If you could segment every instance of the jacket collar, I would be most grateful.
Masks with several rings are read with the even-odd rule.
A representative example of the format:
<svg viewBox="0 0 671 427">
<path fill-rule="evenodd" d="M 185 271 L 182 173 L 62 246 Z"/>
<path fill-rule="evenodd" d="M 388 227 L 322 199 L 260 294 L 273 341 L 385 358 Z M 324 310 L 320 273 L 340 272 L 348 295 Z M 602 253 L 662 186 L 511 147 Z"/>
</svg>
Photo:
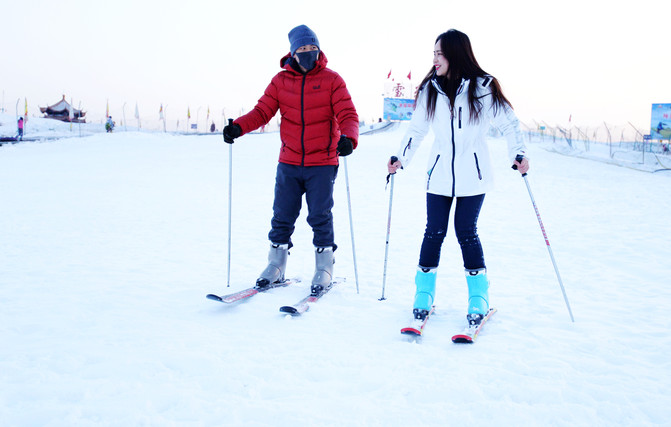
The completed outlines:
<svg viewBox="0 0 671 427">
<path fill-rule="evenodd" d="M 290 52 L 280 59 L 280 66 L 285 70 L 297 75 L 301 75 L 303 74 L 292 66 L 292 56 Z M 306 74 L 313 74 L 321 70 L 326 68 L 328 61 L 323 51 L 320 51 L 320 54 L 315 64 L 315 67 Z"/>
<path fill-rule="evenodd" d="M 479 85 L 483 87 L 488 87 L 493 79 L 490 75 L 486 75 L 482 77 L 477 77 L 476 79 Z M 435 89 L 441 94 L 445 96 L 446 95 L 437 79 L 437 77 L 434 70 L 434 74 L 431 80 L 431 82 Z M 462 94 L 463 89 L 469 85 L 470 79 L 463 78 L 460 85 L 457 91 L 457 95 Z"/>
</svg>

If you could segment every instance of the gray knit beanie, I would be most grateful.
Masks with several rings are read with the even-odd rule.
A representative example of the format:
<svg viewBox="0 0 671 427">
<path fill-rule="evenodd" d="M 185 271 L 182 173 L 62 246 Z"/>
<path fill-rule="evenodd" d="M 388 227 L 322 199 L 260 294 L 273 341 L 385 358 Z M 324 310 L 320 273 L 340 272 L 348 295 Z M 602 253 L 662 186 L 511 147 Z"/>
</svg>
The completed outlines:
<svg viewBox="0 0 671 427">
<path fill-rule="evenodd" d="M 319 49 L 319 43 L 318 39 L 316 35 L 310 28 L 305 25 L 299 25 L 291 30 L 288 35 L 290 43 L 290 50 L 292 55 L 294 55 L 297 49 L 305 45 L 316 45 Z"/>
</svg>

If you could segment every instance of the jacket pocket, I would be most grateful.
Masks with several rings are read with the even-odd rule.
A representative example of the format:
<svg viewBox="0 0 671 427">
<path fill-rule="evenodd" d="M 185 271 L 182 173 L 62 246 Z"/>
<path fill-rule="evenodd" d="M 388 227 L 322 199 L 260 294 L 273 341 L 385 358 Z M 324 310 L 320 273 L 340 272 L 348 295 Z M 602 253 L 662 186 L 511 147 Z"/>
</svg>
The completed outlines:
<svg viewBox="0 0 671 427">
<path fill-rule="evenodd" d="M 427 173 L 428 173 L 427 186 L 427 191 L 429 188 L 430 183 L 432 175 L 432 174 L 440 158 L 440 154 L 438 154 L 434 162 L 434 163 Z"/>
<path fill-rule="evenodd" d="M 475 163 L 475 164 L 477 171 L 479 180 L 480 180 L 484 179 L 482 177 L 481 171 L 479 166 L 479 162 L 478 158 L 477 153 L 474 153 Z"/>
</svg>

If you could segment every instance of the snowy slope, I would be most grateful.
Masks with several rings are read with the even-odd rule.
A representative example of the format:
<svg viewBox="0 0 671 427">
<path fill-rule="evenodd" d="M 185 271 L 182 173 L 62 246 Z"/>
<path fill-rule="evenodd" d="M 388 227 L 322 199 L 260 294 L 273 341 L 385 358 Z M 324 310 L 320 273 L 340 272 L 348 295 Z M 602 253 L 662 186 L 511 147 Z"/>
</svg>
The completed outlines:
<svg viewBox="0 0 671 427">
<path fill-rule="evenodd" d="M 420 344 L 408 342 L 398 331 L 410 319 L 414 273 L 424 226 L 424 177 L 430 137 L 412 165 L 395 177 L 386 300 L 380 302 L 389 191 L 385 191 L 386 159 L 395 152 L 405 128 L 361 137 L 360 147 L 347 159 L 353 210 L 360 292 L 355 287 L 343 165 L 336 184 L 336 275 L 347 277 L 347 285 L 336 288 L 301 318 L 283 317 L 277 309 L 306 295 L 315 262 L 304 212 L 298 221 L 287 274 L 304 278 L 302 285 L 271 291 L 230 307 L 205 299 L 206 293 L 229 293 L 250 285 L 265 265 L 275 169 L 279 146 L 277 133 L 244 136 L 233 145 L 232 286 L 226 287 L 229 146 L 218 136 L 191 137 L 129 132 L 0 147 L 0 340 L 0 426 L 194 425 L 275 426 L 302 425 L 595 425 L 668 425 L 671 340 L 667 313 L 671 305 L 670 196 L 671 175 L 646 173 L 548 152 L 532 144 L 530 180 L 576 319 L 571 323 L 523 179 L 507 165 L 504 139 L 492 139 L 490 147 L 496 162 L 497 190 L 486 197 L 479 225 L 492 286 L 492 302 L 499 310 L 474 346 L 455 346 L 449 339 L 465 322 L 466 288 L 458 245 L 451 229 L 444 245 L 438 281 L 437 309 Z"/>
<path fill-rule="evenodd" d="M 47 119 L 40 117 L 29 116 L 24 125 L 24 139 L 37 140 L 43 139 L 66 138 L 84 136 L 89 136 L 98 133 L 105 133 L 104 123 L 74 123 L 72 124 L 51 119 Z M 14 114 L 0 113 L 0 137 L 15 137 L 17 134 L 17 123 L 18 117 Z"/>
</svg>

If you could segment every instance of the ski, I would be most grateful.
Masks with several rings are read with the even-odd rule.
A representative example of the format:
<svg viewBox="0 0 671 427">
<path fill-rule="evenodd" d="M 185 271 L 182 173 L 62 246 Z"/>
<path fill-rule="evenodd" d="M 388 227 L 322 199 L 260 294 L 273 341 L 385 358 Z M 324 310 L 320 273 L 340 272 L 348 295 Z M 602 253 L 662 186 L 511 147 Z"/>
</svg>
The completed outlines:
<svg viewBox="0 0 671 427">
<path fill-rule="evenodd" d="M 323 289 L 318 292 L 312 292 L 307 296 L 295 304 L 293 305 L 282 306 L 279 310 L 280 312 L 289 314 L 293 316 L 299 316 L 309 310 L 311 304 L 316 302 L 333 288 L 334 285 L 339 284 L 345 281 L 345 278 L 335 278 L 327 287 Z"/>
<path fill-rule="evenodd" d="M 475 325 L 469 325 L 459 334 L 454 335 L 452 338 L 452 343 L 466 343 L 471 344 L 475 342 L 478 336 L 484 325 L 493 315 L 498 310 L 495 308 L 490 308 L 479 324 Z"/>
<path fill-rule="evenodd" d="M 423 333 L 423 330 L 429 318 L 435 310 L 435 306 L 432 306 L 431 309 L 424 319 L 414 319 L 412 324 L 409 326 L 401 329 L 401 333 L 407 335 L 421 337 Z"/>
<path fill-rule="evenodd" d="M 224 303 L 229 304 L 249 298 L 259 293 L 265 292 L 271 289 L 279 287 L 285 287 L 291 284 L 299 283 L 301 280 L 296 278 L 292 278 L 279 282 L 275 282 L 263 287 L 254 286 L 231 294 L 221 296 L 214 294 L 208 294 L 205 298 Z"/>
</svg>

